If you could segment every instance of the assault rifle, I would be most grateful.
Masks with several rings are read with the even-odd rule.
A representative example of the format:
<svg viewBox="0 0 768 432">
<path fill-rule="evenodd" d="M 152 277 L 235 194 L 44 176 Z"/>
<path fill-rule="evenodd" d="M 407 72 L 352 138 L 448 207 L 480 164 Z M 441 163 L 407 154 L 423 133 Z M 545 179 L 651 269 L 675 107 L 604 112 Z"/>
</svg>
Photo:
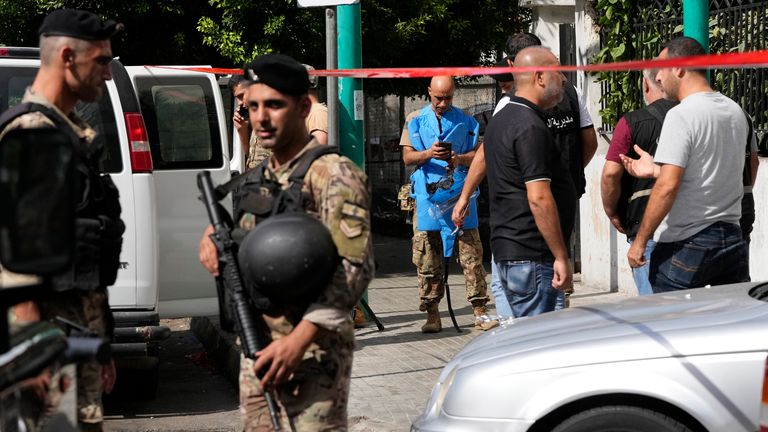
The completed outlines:
<svg viewBox="0 0 768 432">
<path fill-rule="evenodd" d="M 198 187 L 202 195 L 201 199 L 205 205 L 213 230 L 210 237 L 218 251 L 218 259 L 224 263 L 221 274 L 223 284 L 232 301 L 236 327 L 244 356 L 251 359 L 255 359 L 255 354 L 270 343 L 268 329 L 257 309 L 264 310 L 263 302 L 256 303 L 250 299 L 244 287 L 234 250 L 235 244 L 231 235 L 230 228 L 224 223 L 221 212 L 225 211 L 220 205 L 208 170 L 197 174 Z M 264 395 L 270 415 L 274 430 L 280 431 L 280 423 L 277 412 L 277 407 L 270 391 L 264 388 Z M 258 376 L 262 374 L 257 371 Z"/>
</svg>

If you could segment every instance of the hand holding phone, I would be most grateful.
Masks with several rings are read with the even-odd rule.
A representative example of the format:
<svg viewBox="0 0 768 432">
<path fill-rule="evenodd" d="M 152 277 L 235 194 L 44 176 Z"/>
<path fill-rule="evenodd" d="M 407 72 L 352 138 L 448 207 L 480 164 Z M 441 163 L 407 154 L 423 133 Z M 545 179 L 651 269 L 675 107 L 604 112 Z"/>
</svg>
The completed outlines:
<svg viewBox="0 0 768 432">
<path fill-rule="evenodd" d="M 244 119 L 248 119 L 249 118 L 248 107 L 244 105 L 241 105 L 238 110 L 238 114 Z"/>
<path fill-rule="evenodd" d="M 435 158 L 442 160 L 447 160 L 451 158 L 451 153 L 452 143 L 448 142 L 437 142 L 435 145 L 435 150 L 434 154 Z"/>
</svg>

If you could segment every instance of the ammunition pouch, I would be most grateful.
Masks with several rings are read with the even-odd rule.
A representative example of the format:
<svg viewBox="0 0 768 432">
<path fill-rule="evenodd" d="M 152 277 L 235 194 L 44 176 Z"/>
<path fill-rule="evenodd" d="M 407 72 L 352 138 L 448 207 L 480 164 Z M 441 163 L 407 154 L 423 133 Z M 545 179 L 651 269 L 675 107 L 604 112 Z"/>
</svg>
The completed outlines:
<svg viewBox="0 0 768 432">
<path fill-rule="evenodd" d="M 406 183 L 400 187 L 398 194 L 398 200 L 399 206 L 402 211 L 413 211 L 415 207 L 415 201 L 412 197 L 412 183 Z"/>
<path fill-rule="evenodd" d="M 97 219 L 77 218 L 75 224 L 75 242 L 73 263 L 68 270 L 52 278 L 52 285 L 55 291 L 66 291 L 72 289 L 93 290 L 106 287 L 115 283 L 119 266 L 119 260 L 122 244 L 122 235 L 125 229 L 123 222 L 119 219 L 115 220 L 102 216 Z"/>
</svg>

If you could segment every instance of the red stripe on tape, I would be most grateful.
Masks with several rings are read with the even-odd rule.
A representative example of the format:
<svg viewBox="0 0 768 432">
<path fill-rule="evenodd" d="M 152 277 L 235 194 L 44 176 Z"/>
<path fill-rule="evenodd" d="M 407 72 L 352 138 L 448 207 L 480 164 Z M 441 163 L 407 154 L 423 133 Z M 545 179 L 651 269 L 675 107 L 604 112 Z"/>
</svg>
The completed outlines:
<svg viewBox="0 0 768 432">
<path fill-rule="evenodd" d="M 726 53 L 664 59 L 639 60 L 576 66 L 497 67 L 446 67 L 424 68 L 374 68 L 364 69 L 318 70 L 312 71 L 310 75 L 330 77 L 373 78 L 426 78 L 440 75 L 461 76 L 467 76 L 488 75 L 515 72 L 521 73 L 539 71 L 578 71 L 599 72 L 622 71 L 676 67 L 709 68 L 736 68 L 755 67 L 762 68 L 768 66 L 768 50 L 761 50 L 738 53 Z M 158 66 L 148 66 L 152 67 L 178 69 L 219 74 L 241 74 L 243 69 L 191 67 L 178 68 Z"/>
</svg>

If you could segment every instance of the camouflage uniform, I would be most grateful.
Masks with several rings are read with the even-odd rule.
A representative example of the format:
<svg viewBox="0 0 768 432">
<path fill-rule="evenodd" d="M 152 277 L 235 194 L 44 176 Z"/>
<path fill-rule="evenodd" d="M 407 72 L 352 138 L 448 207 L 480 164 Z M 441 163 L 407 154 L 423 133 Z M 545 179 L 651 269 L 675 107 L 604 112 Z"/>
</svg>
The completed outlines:
<svg viewBox="0 0 768 432">
<path fill-rule="evenodd" d="M 319 218 L 329 229 L 342 261 L 328 286 L 316 301 L 304 311 L 274 306 L 263 315 L 274 341 L 289 334 L 301 320 L 310 321 L 319 327 L 319 334 L 304 354 L 302 362 L 287 382 L 276 387 L 275 394 L 284 430 L 346 430 L 347 420 L 346 409 L 349 391 L 354 343 L 353 326 L 350 313 L 373 276 L 373 259 L 369 213 L 370 198 L 365 174 L 347 158 L 336 154 L 327 154 L 319 158 L 312 164 L 305 177 L 302 192 L 307 198 L 304 211 Z M 262 389 L 254 372 L 252 360 L 241 356 L 240 387 L 240 403 L 246 431 L 266 431 L 272 428 Z M 322 145 L 313 139 L 295 158 L 275 169 L 265 171 L 285 187 L 299 157 L 308 149 Z M 252 229 L 258 222 L 253 214 L 247 213 L 240 220 L 241 229 Z"/>
<path fill-rule="evenodd" d="M 87 327 L 103 338 L 110 339 L 113 328 L 113 318 L 109 308 L 106 287 L 94 290 L 72 289 L 65 291 L 51 293 L 37 303 L 42 320 L 51 320 L 58 315 Z M 77 401 L 78 419 L 83 430 L 101 430 L 103 418 L 101 365 L 95 362 L 77 364 Z M 91 144 L 96 136 L 96 132 L 74 113 L 66 116 L 46 99 L 33 93 L 28 89 L 22 101 L 41 104 L 58 112 L 62 117 L 67 119 L 70 126 L 86 145 Z M 10 130 L 20 128 L 30 128 L 53 127 L 54 123 L 39 112 L 33 112 L 20 116 L 12 121 L 0 135 L 0 137 Z M 20 279 L 23 275 L 13 275 L 9 272 L 0 270 L 4 274 L 2 280 Z M 59 395 L 51 394 L 50 398 L 57 399 Z"/>
<path fill-rule="evenodd" d="M 430 304 L 439 304 L 445 293 L 444 277 L 445 273 L 442 240 L 439 231 L 421 231 L 416 229 L 417 224 L 416 213 L 414 212 L 413 220 L 414 234 L 412 242 L 412 260 L 417 269 L 420 301 L 419 309 L 425 312 Z M 482 263 L 482 254 L 483 250 L 480 238 L 479 229 L 473 229 L 461 230 L 457 237 L 459 261 L 465 277 L 466 298 L 474 306 L 484 306 L 489 300 L 487 293 L 486 273 Z"/>
<path fill-rule="evenodd" d="M 444 262 L 442 242 L 439 231 L 423 231 L 417 230 L 417 213 L 414 207 L 413 216 L 412 262 L 417 268 L 420 301 L 419 310 L 424 311 L 431 305 L 439 304 L 444 295 Z M 465 278 L 466 298 L 474 306 L 483 308 L 489 300 L 487 293 L 486 273 L 482 263 L 482 246 L 478 228 L 461 230 L 461 235 L 456 236 L 459 249 L 459 261 L 462 267 Z M 400 146 L 407 146 L 412 147 L 407 124 L 420 113 L 418 109 L 408 115 L 401 135 Z"/>
<path fill-rule="evenodd" d="M 249 143 L 249 152 L 247 156 L 246 163 L 246 171 L 256 167 L 265 159 L 271 157 L 272 151 L 263 147 L 260 143 L 260 141 L 255 131 L 252 131 Z"/>
</svg>

